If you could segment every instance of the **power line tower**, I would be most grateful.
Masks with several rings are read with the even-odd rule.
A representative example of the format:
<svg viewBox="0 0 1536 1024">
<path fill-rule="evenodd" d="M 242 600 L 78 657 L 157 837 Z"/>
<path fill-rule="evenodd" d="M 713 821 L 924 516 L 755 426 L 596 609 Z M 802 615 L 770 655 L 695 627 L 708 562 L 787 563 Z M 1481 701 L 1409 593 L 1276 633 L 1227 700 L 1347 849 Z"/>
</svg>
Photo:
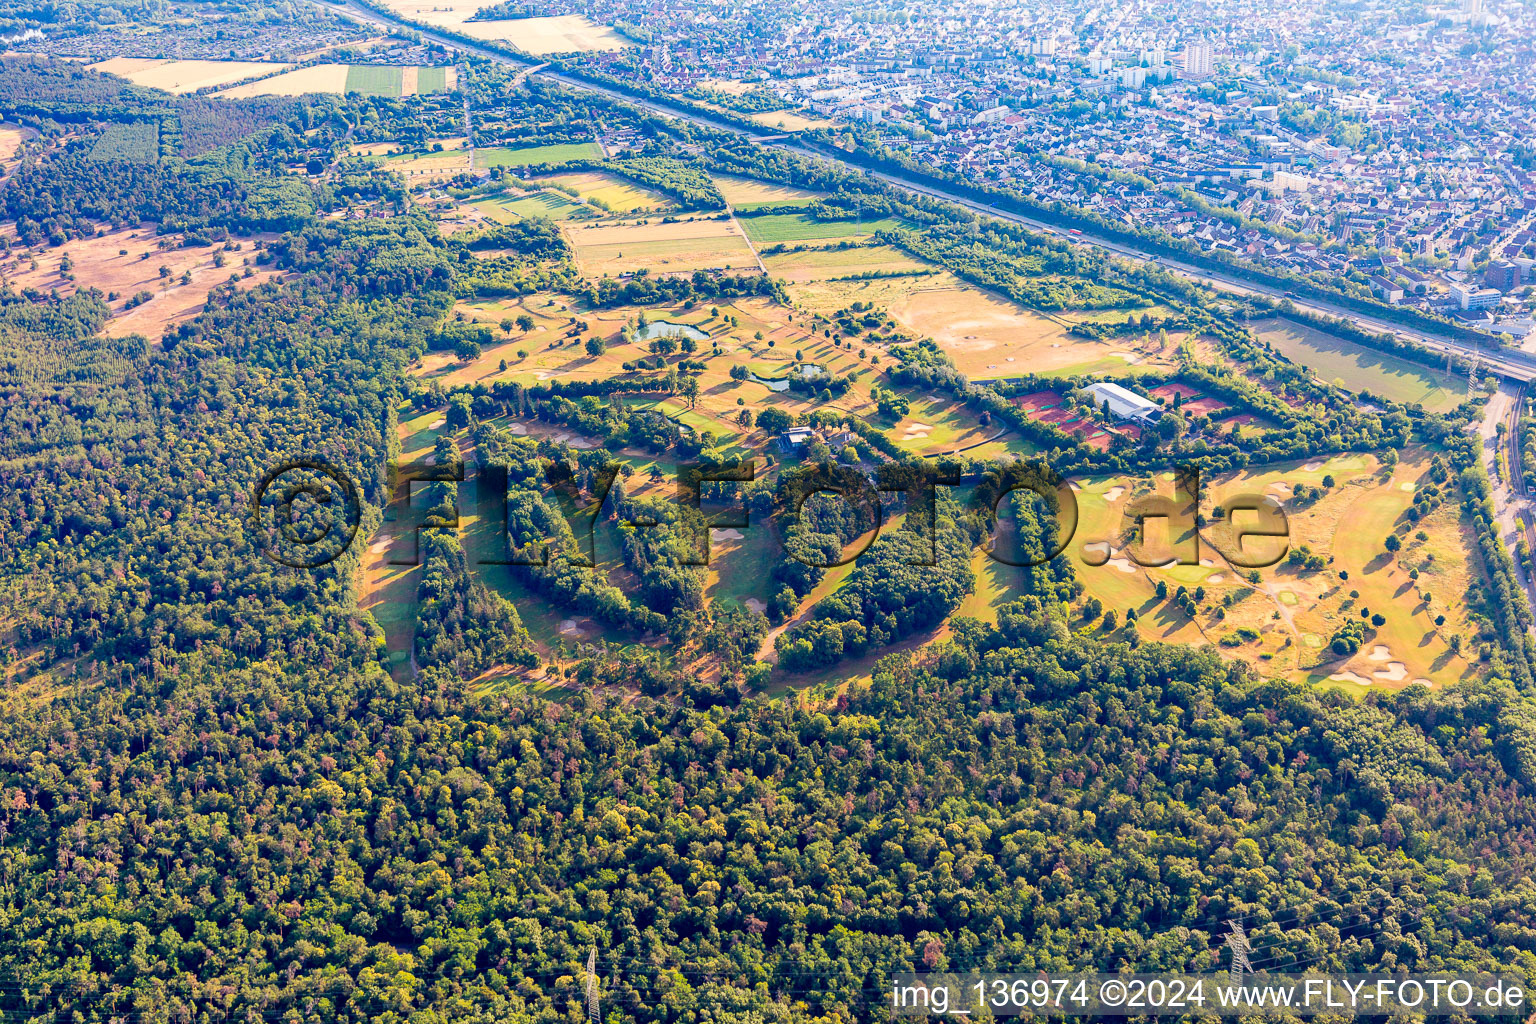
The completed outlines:
<svg viewBox="0 0 1536 1024">
<path fill-rule="evenodd" d="M 594 945 L 590 950 L 586 968 L 587 979 L 586 988 L 586 999 L 589 1024 L 600 1024 L 600 1016 L 599 999 L 596 972 L 596 950 Z"/>
<path fill-rule="evenodd" d="M 1251 949 L 1244 930 L 1238 921 L 1229 921 L 1230 931 L 1225 943 L 1231 954 L 1231 963 L 1229 973 L 1230 981 L 1234 984 L 1240 983 L 1244 975 L 1254 973 L 1248 955 Z"/>
</svg>

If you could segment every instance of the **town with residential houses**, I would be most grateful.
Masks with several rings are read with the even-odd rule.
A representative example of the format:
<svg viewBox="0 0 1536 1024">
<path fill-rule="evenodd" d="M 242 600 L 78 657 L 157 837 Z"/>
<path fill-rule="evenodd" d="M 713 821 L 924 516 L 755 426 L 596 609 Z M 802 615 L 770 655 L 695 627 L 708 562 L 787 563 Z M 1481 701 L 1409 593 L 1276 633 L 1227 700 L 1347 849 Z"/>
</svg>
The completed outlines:
<svg viewBox="0 0 1536 1024">
<path fill-rule="evenodd" d="M 680 0 L 540 0 L 539 14 L 576 13 L 618 28 L 637 43 L 630 49 L 583 54 L 580 60 L 605 73 L 675 93 L 730 103 L 772 126 L 776 109 L 983 182 L 1096 212 L 1109 221 L 1150 228 L 1390 302 L 1443 312 L 1523 346 L 1536 346 L 1536 188 L 1536 4 L 1511 0 L 1462 0 L 1452 5 L 1395 0 L 1194 3 L 953 0 L 893 7 L 887 0 L 750 0 L 742 4 Z"/>
</svg>

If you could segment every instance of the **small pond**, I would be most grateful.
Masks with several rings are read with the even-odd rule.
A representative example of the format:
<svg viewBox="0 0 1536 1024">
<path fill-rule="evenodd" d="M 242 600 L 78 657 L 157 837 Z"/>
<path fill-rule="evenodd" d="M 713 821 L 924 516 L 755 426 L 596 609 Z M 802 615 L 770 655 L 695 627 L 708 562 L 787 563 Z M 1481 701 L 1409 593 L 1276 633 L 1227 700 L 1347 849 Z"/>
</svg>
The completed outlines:
<svg viewBox="0 0 1536 1024">
<path fill-rule="evenodd" d="M 646 324 L 644 328 L 637 330 L 635 335 L 638 341 L 647 342 L 661 338 L 690 338 L 695 341 L 704 341 L 709 339 L 708 334 L 690 325 L 664 321 L 653 321 Z"/>
</svg>

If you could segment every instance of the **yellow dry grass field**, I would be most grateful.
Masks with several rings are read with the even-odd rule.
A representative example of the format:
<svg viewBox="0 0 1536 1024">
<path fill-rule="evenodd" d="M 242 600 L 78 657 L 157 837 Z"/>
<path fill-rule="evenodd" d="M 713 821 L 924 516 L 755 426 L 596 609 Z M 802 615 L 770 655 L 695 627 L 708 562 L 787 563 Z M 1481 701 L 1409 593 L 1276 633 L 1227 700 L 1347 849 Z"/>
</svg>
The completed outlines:
<svg viewBox="0 0 1536 1024">
<path fill-rule="evenodd" d="M 804 284 L 866 273 L 911 273 L 914 277 L 913 285 L 930 284 L 939 277 L 922 273 L 935 269 L 907 255 L 904 251 L 890 246 L 875 245 L 848 249 L 812 248 L 763 256 L 765 265 L 772 276 L 792 284 Z"/>
<path fill-rule="evenodd" d="M 931 337 L 954 359 L 959 370 L 970 378 L 985 379 L 1029 373 L 1122 373 L 1141 364 L 1173 366 L 1177 346 L 1169 344 L 1166 352 L 1157 351 L 1157 343 L 1143 344 L 1136 339 L 1123 338 L 1101 341 L 1070 336 L 1063 323 L 967 284 L 932 276 L 887 307 L 891 316 L 915 335 Z"/>
<path fill-rule="evenodd" d="M 223 253 L 227 265 L 217 268 L 213 262 L 221 247 L 180 248 L 181 235 L 159 236 L 150 229 L 130 228 L 94 238 L 75 240 L 40 253 L 35 258 L 18 250 L 0 262 L 0 276 L 20 289 L 56 290 L 64 296 L 79 288 L 96 287 L 106 294 L 113 313 L 102 333 L 115 338 L 137 333 L 156 343 L 167 328 L 184 322 L 203 310 L 209 290 L 244 271 L 243 260 L 254 255 L 250 239 L 238 241 L 242 250 Z M 258 270 L 240 284 L 247 288 L 275 276 L 273 271 Z M 144 291 L 153 296 L 129 310 L 129 301 Z M 60 271 L 61 261 L 67 257 L 71 263 L 72 282 Z M 171 242 L 178 247 L 161 249 L 161 241 Z M 180 283 L 184 274 L 191 273 L 190 283 Z M 170 273 L 161 276 L 162 266 Z"/>
<path fill-rule="evenodd" d="M 1275 498 L 1286 510 L 1289 541 L 1249 536 L 1241 550 L 1250 560 L 1305 549 L 1325 559 L 1322 569 L 1310 569 L 1284 561 L 1255 573 L 1227 561 L 1238 554 L 1229 525 L 1215 522 L 1201 532 L 1200 564 L 1141 567 L 1129 556 L 1131 533 L 1123 513 L 1129 501 L 1152 494 L 1151 480 L 1103 479 L 1086 482 L 1078 492 L 1079 526 L 1067 552 L 1088 592 L 1123 617 L 1129 608 L 1138 612 L 1136 627 L 1147 638 L 1215 646 L 1225 657 L 1249 661 L 1261 675 L 1353 689 L 1448 684 L 1479 672 L 1474 664 L 1451 650 L 1450 637 L 1470 633 L 1464 600 L 1473 578 L 1476 555 L 1453 502 L 1413 525 L 1403 517 L 1419 487 L 1427 485 L 1428 455 L 1412 450 L 1390 473 L 1371 454 L 1344 455 L 1225 474 L 1203 482 L 1207 512 L 1229 496 L 1244 494 Z M 1361 622 L 1378 613 L 1385 622 L 1370 628 L 1357 654 L 1340 656 L 1330 651 L 1329 640 L 1345 622 Z M 1149 520 L 1144 561 L 1172 555 L 1165 520 Z M 1196 615 L 1191 619 L 1172 599 L 1181 585 L 1196 596 Z M 1404 547 L 1394 556 L 1385 552 L 1384 537 L 1396 530 Z M 1323 489 L 1320 497 L 1296 500 L 1301 486 Z M 1156 481 L 1158 493 L 1172 493 L 1167 479 Z M 1157 583 L 1167 585 L 1169 598 L 1156 597 Z M 1244 512 L 1241 526 L 1255 523 L 1254 514 Z"/>
<path fill-rule="evenodd" d="M 756 86 L 752 83 L 743 82 L 729 79 L 705 79 L 699 83 L 702 87 L 732 96 L 742 96 L 752 91 Z"/>
<path fill-rule="evenodd" d="M 568 15 L 499 21 L 468 21 L 479 10 L 496 4 L 500 0 L 386 0 L 387 7 L 409 20 L 434 27 L 449 28 L 473 38 L 505 42 L 530 54 L 542 54 L 624 49 L 634 44 L 609 28 L 595 23 L 580 15 Z"/>
<path fill-rule="evenodd" d="M 14 157 L 24 141 L 36 134 L 33 129 L 20 127 L 12 125 L 0 125 L 0 162 L 9 161 Z"/>
<path fill-rule="evenodd" d="M 507 341 L 487 346 L 479 359 L 464 364 L 447 352 L 427 353 L 413 373 L 446 386 L 508 380 L 530 385 L 551 381 L 601 380 L 626 375 L 621 364 L 650 354 L 644 342 L 623 343 L 621 333 L 626 323 L 635 324 L 641 312 L 651 321 L 689 325 L 709 336 L 690 357 L 706 364 L 699 377 L 701 392 L 698 407 L 683 414 L 686 421 L 695 416 L 722 438 L 740 433 L 736 418 L 744 407 L 756 411 L 771 405 L 795 415 L 818 409 L 835 409 L 865 419 L 876 413 L 868 390 L 879 369 L 854 346 L 837 347 L 814 330 L 809 317 L 772 300 L 759 297 L 667 308 L 585 310 L 563 296 L 539 293 L 514 299 L 462 301 L 455 312 L 492 325 Z M 758 381 L 730 379 L 729 370 L 738 363 L 768 381 L 789 375 L 797 351 L 832 375 L 854 375 L 857 385 L 827 404 L 811 393 L 772 390 Z M 526 334 L 515 328 L 503 336 L 499 324 L 525 314 L 533 319 L 536 327 Z M 592 336 L 603 338 L 609 347 L 601 357 L 588 356 L 581 342 Z M 587 330 L 572 336 L 570 329 L 576 319 L 587 323 Z M 753 443 L 769 443 L 758 431 Z"/>
<path fill-rule="evenodd" d="M 643 269 L 653 273 L 678 273 L 706 269 L 757 270 L 759 265 L 753 250 L 733 220 L 693 219 L 670 223 L 648 222 L 566 227 L 567 234 L 576 252 L 578 264 L 587 277 L 616 276 Z"/>
<path fill-rule="evenodd" d="M 825 195 L 821 192 L 816 192 L 724 174 L 713 174 L 712 178 L 728 204 L 734 207 L 746 207 L 760 205 L 779 205 L 802 204 Z"/>
<path fill-rule="evenodd" d="M 370 157 L 399 156 L 403 158 L 410 156 L 412 152 L 408 147 L 397 141 L 383 141 L 367 143 L 355 143 L 350 148 L 351 153 L 356 156 Z M 463 136 L 427 140 L 428 150 L 435 146 L 441 146 L 443 153 L 460 151 L 464 149 L 467 141 Z"/>
<path fill-rule="evenodd" d="M 313 93 L 345 94 L 349 65 L 341 64 L 320 64 L 288 72 L 221 92 L 217 94 L 227 98 L 247 98 L 272 95 L 281 96 L 295 96 Z"/>
<path fill-rule="evenodd" d="M 395 158 L 386 161 L 385 168 L 407 178 L 433 180 L 452 177 L 472 171 L 469 151 L 462 151 L 424 154 L 418 156 Z"/>
<path fill-rule="evenodd" d="M 789 109 L 777 111 L 761 112 L 748 115 L 750 119 L 765 127 L 794 132 L 834 127 L 837 122 L 811 115 L 806 115 Z"/>
<path fill-rule="evenodd" d="M 115 58 L 90 66 L 91 70 L 112 73 L 139 85 L 178 94 L 189 93 L 255 77 L 271 75 L 291 68 L 292 64 L 268 62 L 198 60 L 142 60 L 131 58 Z"/>
<path fill-rule="evenodd" d="M 641 187 L 616 176 L 597 172 L 583 172 L 536 179 L 539 182 L 551 182 L 576 190 L 584 200 L 599 202 L 612 214 L 630 214 L 640 211 L 670 210 L 675 206 L 665 195 Z"/>
</svg>

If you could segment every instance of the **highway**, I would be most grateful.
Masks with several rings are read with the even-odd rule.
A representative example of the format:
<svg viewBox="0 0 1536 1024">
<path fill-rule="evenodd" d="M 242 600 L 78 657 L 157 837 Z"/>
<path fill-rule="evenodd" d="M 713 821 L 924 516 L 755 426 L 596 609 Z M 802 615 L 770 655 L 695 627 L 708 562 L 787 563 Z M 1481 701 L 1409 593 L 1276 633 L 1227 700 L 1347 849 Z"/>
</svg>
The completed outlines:
<svg viewBox="0 0 1536 1024">
<path fill-rule="evenodd" d="M 1212 288 L 1237 295 L 1261 295 L 1274 299 L 1288 298 L 1301 311 L 1343 319 L 1375 333 L 1390 333 L 1420 344 L 1433 351 L 1468 358 L 1476 357 L 1484 370 L 1524 384 L 1536 378 L 1536 355 L 1517 350 L 1500 350 L 1496 354 L 1453 337 L 1410 328 L 1323 301 L 1286 296 L 1285 291 L 1165 257 L 1156 257 L 1128 246 L 1087 233 L 1070 233 L 1032 218 L 975 201 L 891 173 L 864 171 L 887 184 L 954 204 L 974 212 L 1063 237 L 1070 242 L 1092 246 L 1129 260 L 1155 263 L 1165 269 Z M 310 0 L 324 8 L 380 27 L 410 30 L 439 45 L 512 66 L 529 69 L 529 75 L 577 89 L 586 90 L 674 119 L 688 121 L 749 139 L 762 146 L 781 149 L 809 159 L 861 169 L 780 138 L 759 134 L 700 113 L 650 98 L 641 98 L 553 71 L 536 69 L 536 58 L 519 59 L 497 51 L 462 42 L 399 17 L 384 15 L 349 1 Z"/>
</svg>

